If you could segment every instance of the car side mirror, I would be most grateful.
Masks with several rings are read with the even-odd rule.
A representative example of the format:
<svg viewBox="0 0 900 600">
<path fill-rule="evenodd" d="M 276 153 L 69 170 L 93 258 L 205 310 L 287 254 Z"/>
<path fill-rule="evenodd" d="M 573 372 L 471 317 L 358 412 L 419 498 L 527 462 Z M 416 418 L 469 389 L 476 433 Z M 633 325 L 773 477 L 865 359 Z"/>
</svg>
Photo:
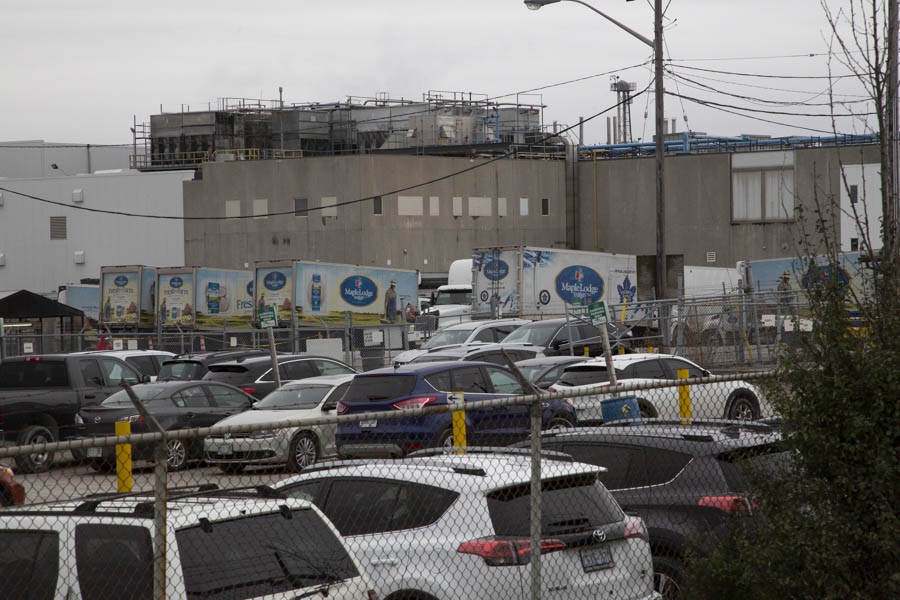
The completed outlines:
<svg viewBox="0 0 900 600">
<path fill-rule="evenodd" d="M 322 412 L 329 412 L 336 409 L 336 403 L 326 403 L 328 404 L 324 404 L 321 408 Z"/>
</svg>

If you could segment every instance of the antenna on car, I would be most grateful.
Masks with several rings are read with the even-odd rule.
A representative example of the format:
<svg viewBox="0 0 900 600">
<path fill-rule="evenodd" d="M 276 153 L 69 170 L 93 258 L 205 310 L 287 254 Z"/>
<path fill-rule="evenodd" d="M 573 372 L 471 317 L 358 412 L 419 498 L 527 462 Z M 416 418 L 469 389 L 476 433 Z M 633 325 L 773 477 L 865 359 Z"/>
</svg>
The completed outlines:
<svg viewBox="0 0 900 600">
<path fill-rule="evenodd" d="M 400 368 L 401 364 L 399 361 L 394 361 L 393 363 L 393 367 L 395 370 Z"/>
</svg>

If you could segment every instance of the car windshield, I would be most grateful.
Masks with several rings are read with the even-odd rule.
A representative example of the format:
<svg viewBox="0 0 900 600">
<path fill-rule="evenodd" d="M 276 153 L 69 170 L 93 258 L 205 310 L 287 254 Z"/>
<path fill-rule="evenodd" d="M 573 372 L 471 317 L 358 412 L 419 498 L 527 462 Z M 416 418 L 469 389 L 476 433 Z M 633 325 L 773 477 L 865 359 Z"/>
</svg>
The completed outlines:
<svg viewBox="0 0 900 600">
<path fill-rule="evenodd" d="M 546 370 L 547 367 L 543 366 L 518 366 L 519 371 L 523 374 L 526 379 L 531 382 L 535 382 L 537 377 Z"/>
<path fill-rule="evenodd" d="M 333 387 L 328 385 L 314 384 L 294 385 L 273 391 L 255 405 L 253 409 L 260 410 L 308 409 L 317 407 Z"/>
<path fill-rule="evenodd" d="M 459 290 L 457 291 L 441 291 L 436 295 L 435 304 L 436 306 L 447 305 L 468 305 L 472 304 L 472 291 Z"/>
<path fill-rule="evenodd" d="M 162 386 L 150 385 L 138 385 L 131 388 L 137 397 L 142 401 L 148 401 L 159 397 L 164 393 L 166 388 Z M 133 406 L 133 404 L 128 394 L 124 389 L 111 395 L 101 402 L 101 406 L 108 407 Z"/>
<path fill-rule="evenodd" d="M 464 343 L 473 332 L 469 329 L 446 329 L 436 333 L 425 343 L 420 347 L 424 349 L 429 349 L 447 345 L 458 344 Z"/>
<path fill-rule="evenodd" d="M 559 327 L 555 324 L 551 323 L 537 323 L 523 326 L 513 331 L 501 341 L 505 344 L 513 343 L 526 344 L 531 344 L 541 346 L 547 346 L 552 337 Z"/>
</svg>

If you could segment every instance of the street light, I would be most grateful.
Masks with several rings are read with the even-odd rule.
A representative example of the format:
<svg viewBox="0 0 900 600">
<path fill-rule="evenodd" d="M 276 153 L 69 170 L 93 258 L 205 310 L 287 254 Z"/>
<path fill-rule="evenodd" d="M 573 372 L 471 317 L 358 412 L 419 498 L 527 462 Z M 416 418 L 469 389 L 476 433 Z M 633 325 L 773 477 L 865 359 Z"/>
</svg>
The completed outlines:
<svg viewBox="0 0 900 600">
<path fill-rule="evenodd" d="M 572 2 L 584 6 L 603 17 L 653 49 L 654 55 L 655 109 L 655 128 L 656 134 L 655 147 L 656 169 L 656 264 L 655 273 L 656 295 L 659 300 L 666 297 L 665 209 L 663 180 L 664 176 L 664 105 L 662 48 L 663 44 L 662 21 L 662 0 L 654 0 L 654 37 L 652 41 L 582 0 L 525 0 L 524 4 L 531 10 L 537 10 L 544 6 L 563 1 Z M 661 327 L 665 338 L 667 332 L 666 328 Z"/>
</svg>

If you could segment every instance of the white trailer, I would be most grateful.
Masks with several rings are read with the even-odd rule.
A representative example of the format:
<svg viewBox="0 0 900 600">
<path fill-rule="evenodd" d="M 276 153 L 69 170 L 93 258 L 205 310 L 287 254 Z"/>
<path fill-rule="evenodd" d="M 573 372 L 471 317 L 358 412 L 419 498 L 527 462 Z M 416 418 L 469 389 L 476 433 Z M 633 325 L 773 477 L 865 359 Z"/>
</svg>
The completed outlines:
<svg viewBox="0 0 900 600">
<path fill-rule="evenodd" d="M 529 318 L 542 318 L 565 315 L 566 306 L 577 304 L 583 306 L 603 299 L 610 305 L 633 304 L 637 301 L 637 256 L 630 255 L 522 246 L 475 249 L 473 253 L 473 304 L 475 314 L 496 314 Z"/>
</svg>

